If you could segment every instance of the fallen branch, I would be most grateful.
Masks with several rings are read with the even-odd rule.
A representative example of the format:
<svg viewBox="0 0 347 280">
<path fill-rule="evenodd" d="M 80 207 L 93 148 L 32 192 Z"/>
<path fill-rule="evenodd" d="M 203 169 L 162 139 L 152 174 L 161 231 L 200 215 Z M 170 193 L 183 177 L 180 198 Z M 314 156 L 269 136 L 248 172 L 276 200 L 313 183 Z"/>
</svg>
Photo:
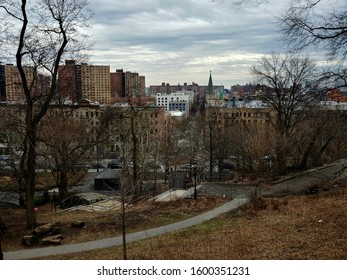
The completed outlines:
<svg viewBox="0 0 347 280">
<path fill-rule="evenodd" d="M 53 230 L 57 230 L 57 229 L 60 225 L 60 223 L 49 223 L 35 228 L 32 234 L 38 236 L 36 237 L 40 237 L 44 235 L 53 231 Z"/>
<path fill-rule="evenodd" d="M 51 244 L 55 245 L 59 245 L 61 244 L 61 240 L 64 238 L 62 234 L 57 234 L 59 235 L 56 235 L 44 238 L 43 240 L 42 238 L 42 245 L 51 245 Z"/>
</svg>

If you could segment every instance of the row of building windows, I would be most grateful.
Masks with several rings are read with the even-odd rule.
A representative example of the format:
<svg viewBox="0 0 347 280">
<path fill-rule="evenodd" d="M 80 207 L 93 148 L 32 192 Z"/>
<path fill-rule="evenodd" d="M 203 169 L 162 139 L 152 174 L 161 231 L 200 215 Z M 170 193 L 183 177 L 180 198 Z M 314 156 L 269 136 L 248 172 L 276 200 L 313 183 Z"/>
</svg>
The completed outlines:
<svg viewBox="0 0 347 280">
<path fill-rule="evenodd" d="M 179 104 L 173 103 L 175 104 L 169 104 L 169 110 L 172 111 L 178 110 L 183 111 L 187 110 L 186 109 L 186 104 L 182 103 L 184 104 Z"/>
<path fill-rule="evenodd" d="M 269 115 L 269 113 L 265 112 L 234 112 L 230 113 L 224 113 L 224 118 L 244 117 L 247 118 L 247 117 L 249 118 L 253 117 L 257 118 L 261 117 L 265 117 Z M 223 113 L 219 113 L 219 117 L 223 117 Z"/>
</svg>

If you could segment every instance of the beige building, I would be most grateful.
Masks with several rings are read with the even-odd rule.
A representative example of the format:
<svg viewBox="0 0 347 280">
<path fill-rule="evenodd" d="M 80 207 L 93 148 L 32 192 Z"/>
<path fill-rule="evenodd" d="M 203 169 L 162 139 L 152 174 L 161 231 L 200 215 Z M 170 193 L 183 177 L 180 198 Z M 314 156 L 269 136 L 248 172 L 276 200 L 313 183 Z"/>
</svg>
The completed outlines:
<svg viewBox="0 0 347 280">
<path fill-rule="evenodd" d="M 82 96 L 84 99 L 88 99 L 93 102 L 98 102 L 102 104 L 111 104 L 111 97 L 110 74 L 110 66 L 93 65 L 83 64 L 81 66 L 81 82 Z"/>
<path fill-rule="evenodd" d="M 4 74 L 3 77 L 4 81 L 0 81 L 3 83 L 2 91 L 1 95 L 3 95 L 6 101 L 14 102 L 23 101 L 25 98 L 22 83 L 19 72 L 17 66 L 10 64 L 5 65 L 1 65 Z M 34 76 L 34 67 L 24 67 L 24 69 L 29 86 L 35 81 Z M 36 91 L 35 87 L 32 88 Z"/>
<path fill-rule="evenodd" d="M 210 107 L 205 110 L 205 115 L 206 123 L 209 123 L 211 120 L 217 128 L 223 131 L 233 126 L 238 124 L 242 124 L 248 126 L 255 126 L 265 128 L 270 125 L 272 120 L 275 120 L 275 111 L 271 108 L 265 108 L 267 107 L 259 108 L 249 108 L 245 107 L 241 108 L 214 107 L 214 108 Z"/>
</svg>

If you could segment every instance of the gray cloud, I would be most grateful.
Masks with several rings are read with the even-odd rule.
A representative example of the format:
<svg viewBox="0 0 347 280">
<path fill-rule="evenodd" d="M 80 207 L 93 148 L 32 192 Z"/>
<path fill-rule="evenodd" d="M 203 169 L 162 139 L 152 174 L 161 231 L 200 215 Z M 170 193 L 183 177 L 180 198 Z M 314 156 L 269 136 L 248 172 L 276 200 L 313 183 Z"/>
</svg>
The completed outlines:
<svg viewBox="0 0 347 280">
<path fill-rule="evenodd" d="M 178 0 L 174 1 L 154 0 L 101 0 L 91 4 L 95 14 L 92 25 L 93 37 L 95 45 L 91 53 L 90 62 L 96 64 L 104 64 L 111 65 L 112 70 L 122 68 L 126 70 L 134 71 L 146 76 L 146 86 L 163 82 L 173 83 L 194 82 L 207 85 L 209 70 L 213 70 L 214 82 L 218 84 L 222 83 L 227 87 L 235 83 L 243 83 L 251 81 L 249 74 L 249 69 L 262 55 L 281 48 L 280 37 L 273 22 L 280 7 L 279 1 L 273 1 L 266 5 L 254 7 L 249 6 L 239 7 L 234 6 L 228 1 L 215 2 L 208 0 Z"/>
</svg>

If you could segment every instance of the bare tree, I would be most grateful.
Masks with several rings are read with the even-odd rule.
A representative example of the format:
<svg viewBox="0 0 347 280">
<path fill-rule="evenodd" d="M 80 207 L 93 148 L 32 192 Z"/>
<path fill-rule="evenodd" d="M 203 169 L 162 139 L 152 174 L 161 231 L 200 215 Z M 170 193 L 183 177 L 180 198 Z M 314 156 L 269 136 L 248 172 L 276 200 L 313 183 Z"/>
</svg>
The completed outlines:
<svg viewBox="0 0 347 280">
<path fill-rule="evenodd" d="M 214 107 L 210 107 L 212 108 L 209 108 L 204 111 L 205 117 L 205 127 L 204 136 L 205 146 L 208 151 L 209 157 L 209 175 L 210 179 L 212 178 L 214 166 L 216 148 L 218 144 L 217 140 L 219 139 L 218 134 L 219 129 L 216 125 L 218 122 L 218 108 Z"/>
<path fill-rule="evenodd" d="M 316 106 L 318 107 L 313 110 L 308 111 L 305 120 L 300 123 L 296 130 L 295 136 L 291 140 L 296 142 L 291 145 L 292 149 L 291 153 L 298 151 L 295 157 L 298 161 L 294 165 L 301 169 L 305 169 L 310 166 L 318 166 L 323 164 L 323 163 L 332 161 L 344 156 L 338 146 L 339 139 L 346 137 L 347 127 L 344 114 L 337 110 L 325 109 L 327 108 Z M 336 148 L 330 149 L 331 145 Z"/>
<path fill-rule="evenodd" d="M 202 153 L 201 149 L 203 146 L 203 123 L 200 115 L 194 116 L 189 116 L 177 124 L 176 129 L 179 133 L 178 137 L 181 143 L 178 146 L 177 152 L 179 151 L 180 156 L 183 160 L 185 164 L 189 164 L 189 178 L 192 179 L 193 165 L 199 165 L 200 169 L 202 168 L 204 164 L 201 160 Z M 172 145 L 172 150 L 175 150 Z"/>
<path fill-rule="evenodd" d="M 42 122 L 40 129 L 40 145 L 38 152 L 41 157 L 44 157 L 47 164 L 51 169 L 56 181 L 58 187 L 60 200 L 65 197 L 69 186 L 68 181 L 74 174 L 76 164 L 80 163 L 89 152 L 99 144 L 106 140 L 106 136 L 103 128 L 94 126 L 92 117 L 84 118 L 73 118 L 76 110 L 70 106 L 59 106 L 49 110 Z"/>
<path fill-rule="evenodd" d="M 274 140 L 273 133 L 274 129 L 270 126 L 265 124 L 258 124 L 244 122 L 241 117 L 238 123 L 229 129 L 231 136 L 231 140 L 229 145 L 232 145 L 234 154 L 237 158 L 237 165 L 238 169 L 250 172 L 257 172 L 261 174 L 265 172 L 271 172 L 271 157 L 274 153 L 273 149 L 274 145 Z"/>
<path fill-rule="evenodd" d="M 347 19 L 346 17 L 347 9 L 344 1 L 338 1 L 318 0 L 314 1 L 310 0 L 293 1 L 290 5 L 282 14 L 279 20 L 283 34 L 285 39 L 294 50 L 302 50 L 310 46 L 319 46 L 326 51 L 330 59 L 339 58 L 345 60 L 347 53 L 346 45 L 347 47 Z"/>
<path fill-rule="evenodd" d="M 313 0 L 290 1 L 290 4 L 278 18 L 279 25 L 284 39 L 288 44 L 292 52 L 303 51 L 309 49 L 317 50 L 323 54 L 325 53 L 330 66 L 325 69 L 322 79 L 338 82 L 333 84 L 331 87 L 345 86 L 347 83 L 346 68 L 345 63 L 347 55 L 347 10 L 345 1 Z"/>
<path fill-rule="evenodd" d="M 176 144 L 176 142 L 173 138 L 171 132 L 170 135 L 167 137 L 166 141 L 162 141 L 160 142 L 159 151 L 159 158 L 162 163 L 163 163 L 164 167 L 164 183 L 166 184 L 167 182 L 171 164 L 179 150 L 179 149 Z"/>
<path fill-rule="evenodd" d="M 288 140 L 295 131 L 296 126 L 302 119 L 305 115 L 306 111 L 319 101 L 318 92 L 311 92 L 310 88 L 306 87 L 306 82 L 314 80 L 315 62 L 306 57 L 302 58 L 294 57 L 286 55 L 282 56 L 278 54 L 274 54 L 264 57 L 259 61 L 258 65 L 251 68 L 251 73 L 255 78 L 258 83 L 264 85 L 261 95 L 262 100 L 276 111 L 276 119 L 270 118 L 270 120 L 277 133 L 276 153 L 278 166 L 279 170 L 285 171 L 286 166 L 286 157 L 288 144 Z"/>
<path fill-rule="evenodd" d="M 212 177 L 214 168 L 217 167 L 220 176 L 222 172 L 224 165 L 224 161 L 229 153 L 230 149 L 230 132 L 226 128 L 224 114 L 225 112 L 224 107 L 212 106 L 207 107 L 209 108 L 205 108 L 204 113 L 204 145 L 206 150 L 208 154 L 209 161 L 209 165 L 208 172 L 211 179 Z"/>
<path fill-rule="evenodd" d="M 143 117 L 143 113 L 151 111 L 149 107 L 136 106 L 129 98 L 129 107 L 115 107 L 109 108 L 103 112 L 100 122 L 107 131 L 107 134 L 110 139 L 110 143 L 118 145 L 117 156 L 121 158 L 122 162 L 121 170 L 117 172 L 120 180 L 118 195 L 119 194 L 121 201 L 120 217 L 121 221 L 123 255 L 123 259 L 127 260 L 127 243 L 126 239 L 127 223 L 126 208 L 133 200 L 138 198 L 142 193 L 142 185 L 143 173 L 145 169 L 144 160 L 149 154 L 151 147 L 148 135 L 149 125 Z"/>
<path fill-rule="evenodd" d="M 134 197 L 134 193 L 136 188 L 133 183 L 131 173 L 130 175 L 129 170 L 122 170 L 120 180 L 120 188 L 119 192 L 121 200 L 121 204 L 120 215 L 121 219 L 122 237 L 123 257 L 124 261 L 128 259 L 127 248 L 127 242 L 126 238 L 127 228 L 127 221 L 126 210 L 128 205 L 130 204 Z"/>
<path fill-rule="evenodd" d="M 131 173 L 135 188 L 134 198 L 137 198 L 142 195 L 142 182 L 145 168 L 145 159 L 158 148 L 156 142 L 154 145 L 150 133 L 153 128 L 150 123 L 148 118 L 145 117 L 146 114 L 156 114 L 158 108 L 137 103 L 137 102 L 129 98 L 128 107 L 114 107 L 110 108 L 104 112 L 101 121 L 103 127 L 108 127 L 109 129 L 108 133 L 111 139 L 113 139 L 113 144 L 117 143 L 120 150 L 119 156 L 122 158 L 122 167 Z"/>
<path fill-rule="evenodd" d="M 27 212 L 27 228 L 33 228 L 36 224 L 34 209 L 35 173 L 37 137 L 39 124 L 45 115 L 52 100 L 57 93 L 57 80 L 59 64 L 65 55 L 81 50 L 81 42 L 84 38 L 81 33 L 87 26 L 87 22 L 91 14 L 86 0 L 53 0 L 31 1 L 21 0 L 23 1 L 1 0 L 0 7 L 6 14 L 4 21 L 12 23 L 13 29 L 9 27 L 6 38 L 1 42 L 4 47 L 14 50 L 14 55 L 19 73 L 23 92 L 23 100 L 25 104 L 25 136 L 23 152 L 20 165 L 23 171 L 24 176 Z M 40 85 L 39 74 L 49 75 L 50 84 L 44 86 Z M 32 70 L 29 74 L 25 69 L 26 64 L 30 66 Z M 7 43 L 12 45 L 4 45 Z"/>
</svg>

